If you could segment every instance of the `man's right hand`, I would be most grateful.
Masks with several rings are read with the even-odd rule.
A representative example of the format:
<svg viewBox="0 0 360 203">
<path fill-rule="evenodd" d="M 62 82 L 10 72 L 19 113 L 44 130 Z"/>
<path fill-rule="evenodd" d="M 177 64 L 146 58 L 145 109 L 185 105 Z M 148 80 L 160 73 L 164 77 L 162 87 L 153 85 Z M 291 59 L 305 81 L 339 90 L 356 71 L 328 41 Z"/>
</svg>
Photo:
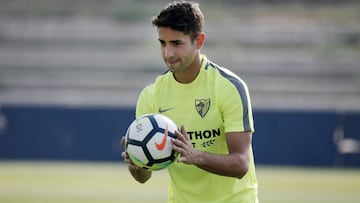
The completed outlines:
<svg viewBox="0 0 360 203">
<path fill-rule="evenodd" d="M 121 154 L 121 155 L 124 159 L 125 163 L 127 163 L 129 165 L 129 169 L 132 170 L 137 170 L 141 169 L 132 162 L 127 153 L 126 150 L 124 150 Z M 125 137 L 124 135 L 121 139 L 121 144 L 124 149 L 125 149 L 125 141 Z"/>
</svg>

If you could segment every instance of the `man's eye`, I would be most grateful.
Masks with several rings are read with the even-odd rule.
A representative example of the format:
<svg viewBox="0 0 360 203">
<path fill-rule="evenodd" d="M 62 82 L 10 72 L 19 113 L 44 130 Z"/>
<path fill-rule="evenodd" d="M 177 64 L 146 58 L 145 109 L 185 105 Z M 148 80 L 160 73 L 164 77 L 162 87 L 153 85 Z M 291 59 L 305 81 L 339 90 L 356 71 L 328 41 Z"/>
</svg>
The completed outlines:
<svg viewBox="0 0 360 203">
<path fill-rule="evenodd" d="M 159 41 L 160 45 L 163 46 L 165 45 L 165 42 L 163 41 Z"/>
</svg>

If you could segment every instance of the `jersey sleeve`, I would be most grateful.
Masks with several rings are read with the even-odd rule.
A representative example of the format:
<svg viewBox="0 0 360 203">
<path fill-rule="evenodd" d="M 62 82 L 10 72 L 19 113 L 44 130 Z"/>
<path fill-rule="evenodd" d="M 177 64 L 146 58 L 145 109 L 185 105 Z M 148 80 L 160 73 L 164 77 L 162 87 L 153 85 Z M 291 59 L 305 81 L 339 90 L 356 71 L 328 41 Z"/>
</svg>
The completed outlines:
<svg viewBox="0 0 360 203">
<path fill-rule="evenodd" d="M 147 114 L 154 113 L 154 99 L 153 101 L 154 96 L 153 85 L 149 85 L 142 90 L 137 101 L 136 110 L 136 117 L 138 117 Z"/>
<path fill-rule="evenodd" d="M 223 100 L 222 101 L 222 109 L 225 131 L 226 132 L 245 132 L 249 131 L 253 132 L 254 130 L 252 110 L 249 93 L 247 86 L 242 80 L 233 78 L 230 82 L 232 84 L 227 87 L 223 89 L 222 96 Z"/>
</svg>

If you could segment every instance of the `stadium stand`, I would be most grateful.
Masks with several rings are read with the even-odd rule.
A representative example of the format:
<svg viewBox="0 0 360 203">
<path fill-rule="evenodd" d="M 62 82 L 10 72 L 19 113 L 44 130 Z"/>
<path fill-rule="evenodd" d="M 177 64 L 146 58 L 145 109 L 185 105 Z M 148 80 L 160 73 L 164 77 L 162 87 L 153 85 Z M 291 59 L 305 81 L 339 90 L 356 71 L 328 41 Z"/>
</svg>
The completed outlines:
<svg viewBox="0 0 360 203">
<path fill-rule="evenodd" d="M 74 105 L 134 105 L 139 90 L 165 69 L 157 45 L 155 31 L 149 22 L 124 23 L 101 17 L 87 18 L 88 17 L 14 18 L 6 17 L 0 19 L 1 42 L 0 53 L 0 103 L 40 103 Z M 206 29 L 208 40 L 203 52 L 219 63 L 230 68 L 248 82 L 252 94 L 255 107 L 264 108 L 301 108 L 349 110 L 360 109 L 360 59 L 357 51 L 333 49 L 336 45 L 350 35 L 360 37 L 360 27 L 347 26 L 323 25 L 315 21 L 298 22 L 275 19 L 261 19 L 256 22 L 239 22 L 231 19 L 222 24 L 208 23 Z"/>
</svg>

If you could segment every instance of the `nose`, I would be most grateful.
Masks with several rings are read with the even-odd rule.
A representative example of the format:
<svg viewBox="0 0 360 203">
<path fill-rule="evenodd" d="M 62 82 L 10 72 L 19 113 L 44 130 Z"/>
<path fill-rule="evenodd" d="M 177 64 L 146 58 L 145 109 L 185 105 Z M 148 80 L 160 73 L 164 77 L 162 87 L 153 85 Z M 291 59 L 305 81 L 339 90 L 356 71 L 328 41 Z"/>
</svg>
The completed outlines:
<svg viewBox="0 0 360 203">
<path fill-rule="evenodd" d="M 173 56 L 174 54 L 172 47 L 168 46 L 165 46 L 163 49 L 163 54 L 165 58 L 169 58 Z"/>
</svg>

